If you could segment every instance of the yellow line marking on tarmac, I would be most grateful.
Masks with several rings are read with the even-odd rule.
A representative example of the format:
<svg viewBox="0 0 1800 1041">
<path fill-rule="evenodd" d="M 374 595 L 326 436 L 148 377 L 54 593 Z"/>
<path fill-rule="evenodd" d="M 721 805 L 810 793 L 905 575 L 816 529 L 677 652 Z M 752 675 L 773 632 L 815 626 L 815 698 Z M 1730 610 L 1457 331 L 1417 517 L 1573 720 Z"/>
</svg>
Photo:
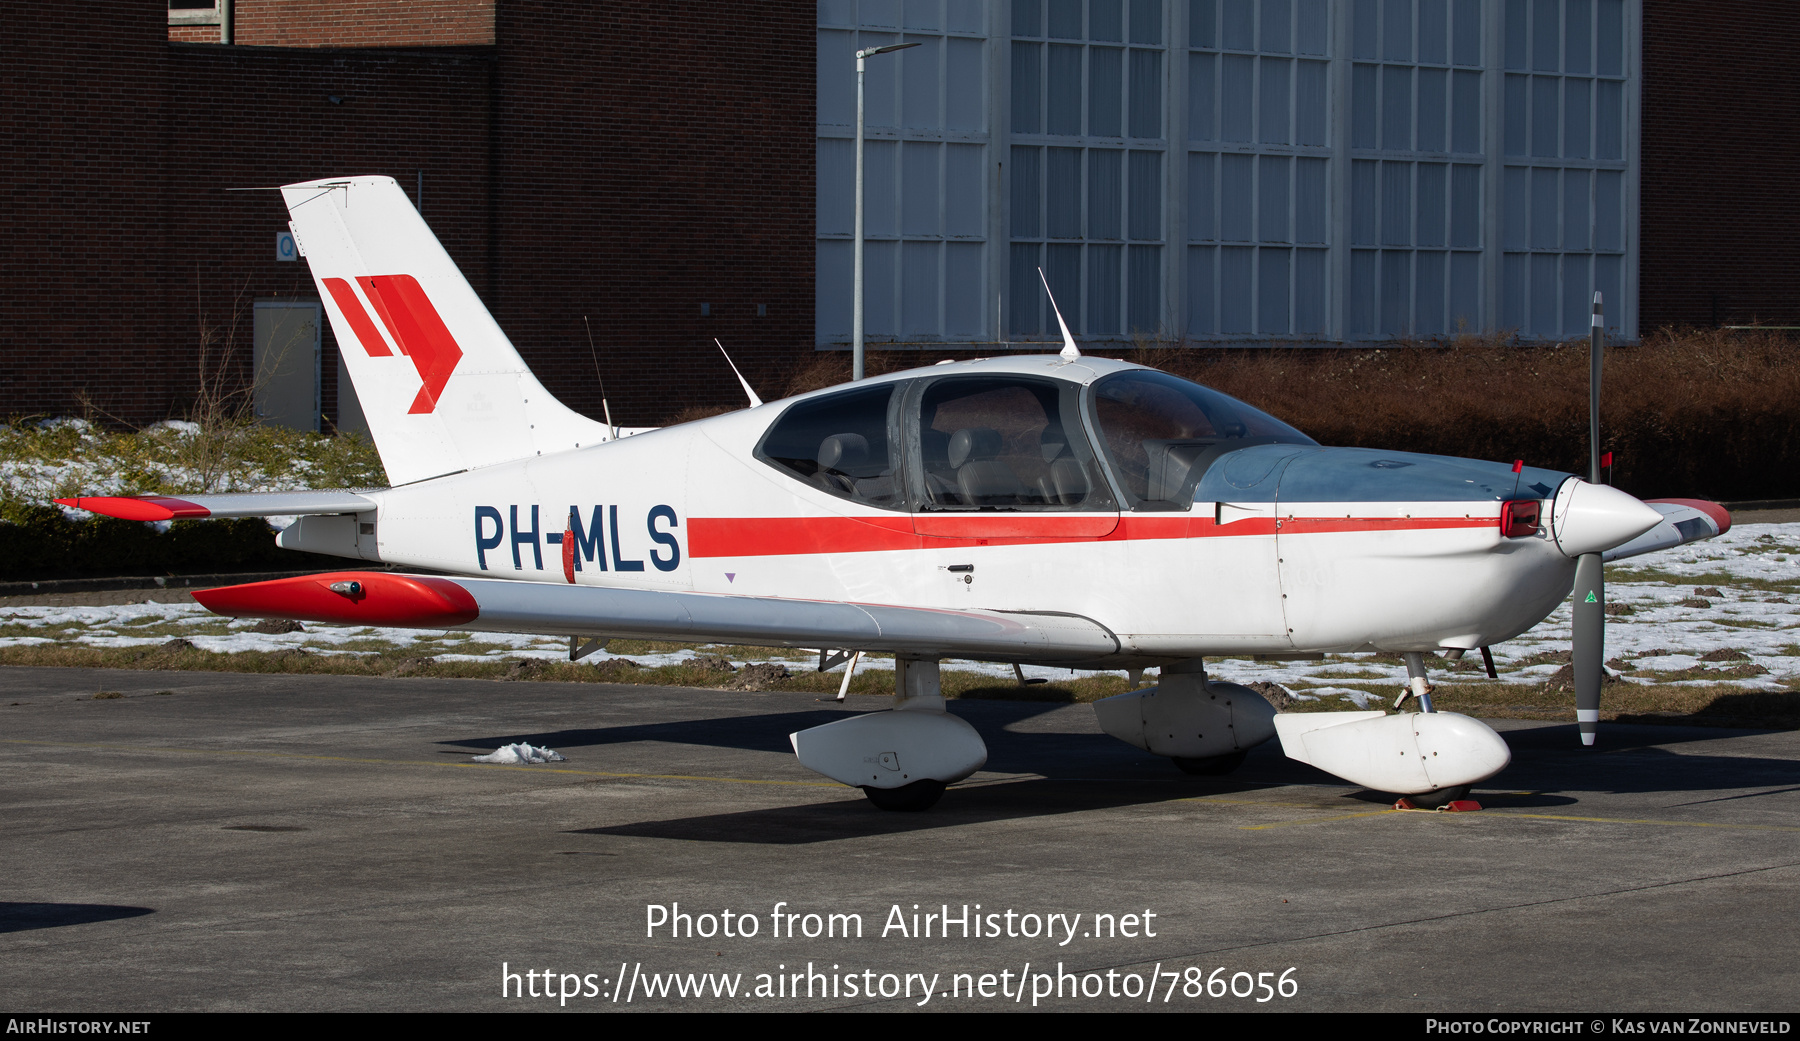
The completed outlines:
<svg viewBox="0 0 1800 1041">
<path fill-rule="evenodd" d="M 641 779 L 703 781 L 743 784 L 831 788 L 844 788 L 839 783 L 685 775 L 609 772 L 537 765 L 489 764 L 485 763 L 396 760 L 250 750 L 174 748 L 42 741 L 18 739 L 0 739 L 0 743 L 35 746 L 147 753 L 170 753 L 325 761 L 390 766 L 422 766 L 485 770 L 524 771 L 622 779 Z"/>
<path fill-rule="evenodd" d="M 1175 802 L 1185 802 L 1240 806 L 1291 808 L 1319 810 L 1328 808 L 1317 804 L 1256 799 L 1230 799 L 1201 796 L 1195 796 L 1171 800 Z M 1387 812 L 1391 807 L 1383 807 L 1382 812 Z"/>
<path fill-rule="evenodd" d="M 1444 814 L 1464 819 L 1477 820 L 1497 817 L 1593 823 L 1629 824 L 1677 827 L 1694 827 L 1783 832 L 1800 832 L 1800 826 L 1767 825 L 1723 822 L 1687 821 L 1646 818 L 1625 818 L 1520 812 L 1489 808 L 1476 813 Z M 1397 814 L 1423 814 L 1435 816 L 1445 811 L 1420 809 L 1400 810 L 1389 807 L 1374 810 L 1337 814 L 1257 825 L 1242 826 L 1242 830 L 1259 830 Z M 1321 809 L 1318 804 L 1256 799 L 1232 799 L 1203 796 L 1195 796 L 1171 801 L 1253 807 Z M 1516 792 L 1508 794 L 1521 795 L 1542 794 L 1535 792 Z"/>
<path fill-rule="evenodd" d="M 1800 832 L 1800 827 L 1791 826 L 1694 821 L 1685 821 L 1639 818 L 1617 818 L 1509 812 L 1505 811 L 1484 811 L 1484 815 L 1497 817 L 1622 824 L 1639 824 L 1675 827 L 1694 827 L 1787 832 Z"/>
<path fill-rule="evenodd" d="M 1242 826 L 1240 830 L 1263 830 L 1300 825 L 1304 825 L 1407 812 L 1390 808 L 1322 817 L 1307 818 L 1298 820 L 1248 826 Z"/>
<path fill-rule="evenodd" d="M 1697 821 L 1685 821 L 1643 818 L 1622 818 L 1513 812 L 1502 810 L 1483 810 L 1476 814 L 1454 814 L 1458 818 L 1472 820 L 1499 818 L 1511 818 L 1575 822 L 1687 827 L 1784 832 L 1800 832 L 1800 827 L 1793 826 Z M 1242 826 L 1241 830 L 1262 830 L 1300 825 L 1305 825 L 1395 814 L 1420 814 L 1439 815 L 1441 811 L 1420 809 L 1400 810 L 1388 807 L 1382 809 L 1247 826 Z M 1301 804 L 1254 800 L 1227 800 L 1200 797 L 1178 801 L 1193 802 L 1212 802 L 1242 806 L 1262 806 L 1292 808 L 1318 808 Z"/>
</svg>

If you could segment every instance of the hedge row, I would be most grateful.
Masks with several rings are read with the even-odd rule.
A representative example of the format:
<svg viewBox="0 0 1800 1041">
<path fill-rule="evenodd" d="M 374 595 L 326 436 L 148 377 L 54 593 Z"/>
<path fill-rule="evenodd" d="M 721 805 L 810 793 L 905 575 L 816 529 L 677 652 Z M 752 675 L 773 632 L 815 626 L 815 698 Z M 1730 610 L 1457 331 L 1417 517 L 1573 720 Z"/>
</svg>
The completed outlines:
<svg viewBox="0 0 1800 1041">
<path fill-rule="evenodd" d="M 1326 444 L 1526 463 L 1585 475 L 1588 456 L 1588 346 L 1585 340 L 1566 344 L 1520 344 L 1501 339 L 1462 338 L 1455 341 L 1346 348 L 1294 347 L 1231 348 L 1149 342 L 1129 352 L 1109 352 L 1201 382 L 1270 412 Z M 1781 332 L 1665 329 L 1637 343 L 1607 349 L 1602 412 L 1602 448 L 1615 454 L 1614 484 L 1643 497 L 1700 497 L 1723 501 L 1794 498 L 1800 489 L 1800 345 Z M 841 352 L 823 352 L 804 366 L 764 381 L 791 394 L 847 381 L 850 359 Z M 938 354 L 889 350 L 869 352 L 869 372 L 878 374 L 932 363 Z M 724 409 L 695 409 L 675 418 L 690 419 Z"/>
</svg>

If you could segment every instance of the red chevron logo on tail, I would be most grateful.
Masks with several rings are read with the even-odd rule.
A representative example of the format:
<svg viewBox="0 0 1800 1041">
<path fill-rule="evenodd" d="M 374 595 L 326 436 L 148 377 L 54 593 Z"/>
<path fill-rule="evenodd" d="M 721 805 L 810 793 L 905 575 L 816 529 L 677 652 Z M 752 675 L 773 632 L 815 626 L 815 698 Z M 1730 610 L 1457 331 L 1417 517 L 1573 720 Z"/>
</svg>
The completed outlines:
<svg viewBox="0 0 1800 1041">
<path fill-rule="evenodd" d="M 410 275 L 360 276 L 356 278 L 395 344 L 413 363 L 423 384 L 408 414 L 433 413 L 445 385 L 462 357 L 462 351 L 416 278 Z M 389 348 L 348 283 L 339 278 L 325 278 L 324 284 L 370 357 L 391 357 Z"/>
</svg>

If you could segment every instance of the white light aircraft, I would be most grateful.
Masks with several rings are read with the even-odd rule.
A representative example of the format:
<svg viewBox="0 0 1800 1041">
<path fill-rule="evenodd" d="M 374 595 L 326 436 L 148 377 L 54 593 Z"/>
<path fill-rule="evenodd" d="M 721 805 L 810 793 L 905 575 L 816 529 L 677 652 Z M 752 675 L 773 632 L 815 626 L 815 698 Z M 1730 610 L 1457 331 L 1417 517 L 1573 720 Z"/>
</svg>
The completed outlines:
<svg viewBox="0 0 1800 1041">
<path fill-rule="evenodd" d="M 1508 745 L 1479 720 L 1433 709 L 1423 656 L 1485 649 L 1528 630 L 1576 588 L 1577 716 L 1589 744 L 1598 718 L 1603 598 L 1599 563 L 1722 533 L 1730 519 L 1716 504 L 1685 500 L 1647 503 L 1590 479 L 1536 468 L 1400 452 L 1321 447 L 1293 427 L 1227 396 L 1147 367 L 1080 355 L 1065 326 L 1062 354 L 940 363 L 631 437 L 564 407 L 537 381 L 396 183 L 385 176 L 312 181 L 281 189 L 392 486 L 381 490 L 61 500 L 126 519 L 300 515 L 278 538 L 288 548 L 423 568 L 457 577 L 356 570 L 200 591 L 195 598 L 219 614 L 371 625 L 552 634 L 581 639 L 632 637 L 893 653 L 896 704 L 791 735 L 798 761 L 892 809 L 922 809 L 986 762 L 977 731 L 946 709 L 938 678 L 941 659 L 1162 672 L 1159 684 L 1095 704 L 1104 730 L 1194 773 L 1227 773 L 1251 747 L 1277 735 L 1287 755 L 1358 784 L 1440 806 L 1508 765 Z M 1410 711 L 1280 713 L 1244 686 L 1207 679 L 1205 655 L 1296 657 L 1361 651 L 1399 653 L 1408 665 Z"/>
</svg>

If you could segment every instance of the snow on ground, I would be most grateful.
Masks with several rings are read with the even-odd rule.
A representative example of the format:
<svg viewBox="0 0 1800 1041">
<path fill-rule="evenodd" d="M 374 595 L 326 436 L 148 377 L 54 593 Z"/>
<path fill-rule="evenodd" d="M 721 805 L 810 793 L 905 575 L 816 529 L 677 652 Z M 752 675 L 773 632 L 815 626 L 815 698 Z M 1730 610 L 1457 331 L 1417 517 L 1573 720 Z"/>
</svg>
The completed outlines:
<svg viewBox="0 0 1800 1041">
<path fill-rule="evenodd" d="M 471 757 L 473 762 L 512 765 L 539 764 L 566 761 L 566 756 L 545 747 L 536 747 L 522 742 L 501 747 L 492 754 Z"/>
<path fill-rule="evenodd" d="M 1717 538 L 1608 567 L 1608 605 L 1626 605 L 1633 613 L 1608 617 L 1607 658 L 1633 666 L 1622 675 L 1629 682 L 1727 683 L 1749 689 L 1785 689 L 1800 684 L 1800 523 L 1742 525 Z M 308 623 L 304 632 L 268 634 L 253 632 L 254 621 L 220 618 L 196 604 L 141 604 L 90 607 L 34 606 L 0 609 L 0 647 L 61 643 L 107 648 L 152 647 L 178 636 L 209 652 L 270 651 L 301 648 L 326 655 L 408 651 L 446 661 L 496 661 L 509 658 L 566 659 L 568 643 L 560 638 L 498 633 L 460 633 Z M 1332 655 L 1321 661 L 1259 662 L 1242 659 L 1210 659 L 1209 670 L 1217 677 L 1241 682 L 1274 681 L 1306 696 L 1362 702 L 1369 686 L 1391 692 L 1405 680 L 1404 666 L 1365 655 Z M 1569 649 L 1571 605 L 1566 602 L 1548 618 L 1521 637 L 1493 649 L 1504 682 L 1541 684 L 1561 663 L 1525 663 L 1534 657 Z M 742 657 L 727 647 L 628 655 L 642 667 L 652 668 L 723 653 L 739 662 L 780 661 L 793 666 L 798 657 Z M 950 667 L 1011 680 L 1012 666 L 956 661 Z M 1479 670 L 1434 673 L 1434 683 L 1485 680 Z M 1028 678 L 1068 678 L 1071 670 L 1026 666 Z M 1739 652 L 1748 660 L 1702 661 L 1708 652 Z M 1767 673 L 1743 676 L 1746 664 L 1763 667 Z M 878 657 L 861 668 L 892 668 Z M 595 663 L 609 656 L 604 651 L 586 659 Z"/>
</svg>

